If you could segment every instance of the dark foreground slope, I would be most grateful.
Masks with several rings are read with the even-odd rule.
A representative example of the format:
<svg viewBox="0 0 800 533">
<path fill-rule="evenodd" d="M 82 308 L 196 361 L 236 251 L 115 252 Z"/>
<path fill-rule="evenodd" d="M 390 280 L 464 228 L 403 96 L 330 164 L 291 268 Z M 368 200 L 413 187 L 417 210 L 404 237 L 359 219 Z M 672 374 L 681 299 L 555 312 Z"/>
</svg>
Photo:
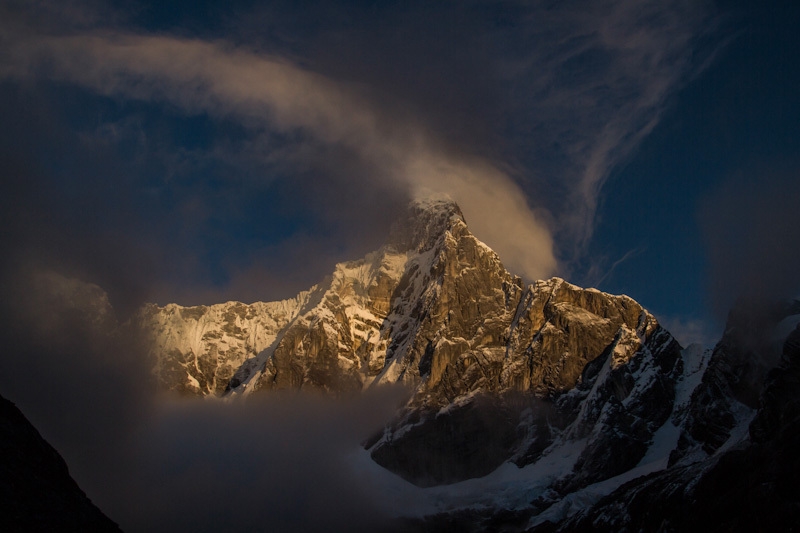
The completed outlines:
<svg viewBox="0 0 800 533">
<path fill-rule="evenodd" d="M 54 448 L 47 443 L 13 403 L 0 396 L 0 530 L 7 532 L 32 531 L 119 532 L 120 528 L 96 507 L 70 476 L 66 463 Z"/>
</svg>

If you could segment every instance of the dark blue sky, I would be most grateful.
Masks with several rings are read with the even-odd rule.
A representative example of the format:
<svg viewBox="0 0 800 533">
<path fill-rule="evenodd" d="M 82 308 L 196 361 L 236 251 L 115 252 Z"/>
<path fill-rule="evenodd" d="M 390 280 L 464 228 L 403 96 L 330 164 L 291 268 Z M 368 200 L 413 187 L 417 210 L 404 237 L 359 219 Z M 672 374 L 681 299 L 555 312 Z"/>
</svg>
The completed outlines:
<svg viewBox="0 0 800 533">
<path fill-rule="evenodd" d="M 792 207 L 800 200 L 800 59 L 800 41 L 797 30 L 800 6 L 793 2 L 722 4 L 729 41 L 717 54 L 708 68 L 673 97 L 660 123 L 627 162 L 613 172 L 606 187 L 591 253 L 620 258 L 631 250 L 631 257 L 618 265 L 600 285 L 609 292 L 626 292 L 646 303 L 655 313 L 704 328 L 711 339 L 719 335 L 726 312 L 736 297 L 755 291 L 773 297 L 791 297 L 800 289 L 798 270 L 798 218 Z"/>
<path fill-rule="evenodd" d="M 337 261 L 356 258 L 381 244 L 392 221 L 409 199 L 427 189 L 450 194 L 461 203 L 473 231 L 497 250 L 511 270 L 527 277 L 558 274 L 576 283 L 630 295 L 657 314 L 684 342 L 717 338 L 726 307 L 742 292 L 787 296 L 800 292 L 796 206 L 800 196 L 800 48 L 798 7 L 792 2 L 443 2 L 237 2 L 139 2 L 114 10 L 99 2 L 4 2 L 0 3 L 0 101 L 4 125 L 0 134 L 4 276 L 32 268 L 53 269 L 103 285 L 123 315 L 144 301 L 192 304 L 234 299 L 249 301 L 290 297 L 321 279 Z"/>
</svg>

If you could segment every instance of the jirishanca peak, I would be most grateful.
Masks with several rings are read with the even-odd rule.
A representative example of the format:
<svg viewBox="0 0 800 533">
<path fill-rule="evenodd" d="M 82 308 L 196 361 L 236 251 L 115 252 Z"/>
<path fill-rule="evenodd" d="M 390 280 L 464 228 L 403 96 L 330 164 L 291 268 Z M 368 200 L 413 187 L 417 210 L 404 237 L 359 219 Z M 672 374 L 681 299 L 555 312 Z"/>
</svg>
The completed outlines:
<svg viewBox="0 0 800 533">
<path fill-rule="evenodd" d="M 230 401 L 278 390 L 313 391 L 334 397 L 361 393 L 388 384 L 403 384 L 409 395 L 392 420 L 362 443 L 376 470 L 404 479 L 403 501 L 419 502 L 413 509 L 392 509 L 398 528 L 414 531 L 683 531 L 699 527 L 725 531 L 769 525 L 778 530 L 800 521 L 796 484 L 785 476 L 798 470 L 797 448 L 800 439 L 800 369 L 800 330 L 785 327 L 800 311 L 797 302 L 733 308 L 723 337 L 713 350 L 681 346 L 654 316 L 631 298 L 582 288 L 557 278 L 526 283 L 506 270 L 499 256 L 471 233 L 460 209 L 452 200 L 439 198 L 413 202 L 393 226 L 384 245 L 360 259 L 337 264 L 324 280 L 287 300 L 247 304 L 235 302 L 193 307 L 145 305 L 127 323 L 115 326 L 143 333 L 153 375 L 163 390 Z M 70 284 L 70 297 L 86 310 L 87 319 L 105 323 L 114 318 L 104 294 L 97 286 Z M 771 338 L 780 322 L 786 331 L 781 342 L 751 342 Z M 756 515 L 743 516 L 744 504 L 761 509 Z"/>
</svg>

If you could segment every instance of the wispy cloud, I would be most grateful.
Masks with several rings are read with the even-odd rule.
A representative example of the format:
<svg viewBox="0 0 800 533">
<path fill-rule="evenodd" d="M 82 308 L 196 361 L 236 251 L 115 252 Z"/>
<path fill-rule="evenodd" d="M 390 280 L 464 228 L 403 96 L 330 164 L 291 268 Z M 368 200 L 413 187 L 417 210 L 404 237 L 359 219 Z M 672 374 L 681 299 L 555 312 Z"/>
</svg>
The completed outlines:
<svg viewBox="0 0 800 533">
<path fill-rule="evenodd" d="M 613 262 L 601 276 L 599 272 L 596 274 L 590 275 L 590 279 L 592 279 L 591 286 L 601 286 L 604 281 L 610 277 L 618 266 L 631 258 L 641 254 L 644 250 L 644 248 L 636 248 L 627 251 L 623 256 Z M 599 266 L 601 263 L 594 263 Z"/>
<path fill-rule="evenodd" d="M 566 2 L 553 9 L 538 9 L 529 14 L 525 34 L 526 52 L 506 64 L 507 78 L 518 87 L 513 104 L 517 119 L 513 125 L 519 140 L 531 146 L 527 164 L 550 193 L 547 204 L 557 220 L 558 238 L 567 259 L 579 259 L 592 236 L 599 201 L 605 183 L 615 168 L 623 163 L 658 123 L 671 98 L 690 77 L 709 64 L 703 60 L 719 46 L 701 46 L 703 38 L 715 30 L 718 19 L 706 3 L 681 1 L 667 2 L 652 1 L 636 2 L 608 0 L 599 2 Z"/>
<path fill-rule="evenodd" d="M 681 0 L 671 2 L 608 0 L 601 2 L 568 2 L 553 6 L 534 2 L 498 6 L 498 21 L 487 22 L 482 14 L 485 4 L 439 7 L 443 21 L 453 11 L 464 12 L 456 44 L 417 34 L 435 60 L 415 56 L 396 65 L 410 81 L 401 88 L 410 92 L 385 98 L 375 95 L 398 78 L 350 72 L 352 80 L 323 61 L 304 61 L 268 52 L 269 46 L 248 47 L 232 40 L 191 38 L 117 30 L 89 29 L 66 32 L 5 32 L 6 49 L 0 67 L 4 79 L 49 79 L 72 83 L 109 96 L 172 104 L 184 112 L 234 120 L 255 131 L 304 132 L 302 143 L 334 147 L 355 154 L 375 180 L 400 184 L 411 196 L 435 192 L 447 193 L 460 203 L 475 234 L 498 251 L 509 268 L 530 280 L 566 272 L 586 254 L 605 182 L 658 123 L 671 97 L 705 62 L 713 46 L 699 51 L 699 43 L 716 19 L 706 4 Z M 430 74 L 451 60 L 462 43 L 475 58 L 459 66 L 459 80 L 482 80 L 480 92 L 458 99 L 471 105 L 442 111 L 438 119 L 466 125 L 474 114 L 474 128 L 492 130 L 467 142 L 446 128 L 432 127 L 436 104 L 447 104 L 445 95 L 473 90 Z M 415 34 L 409 20 L 425 20 L 405 13 L 396 23 Z M 410 108 L 396 102 L 406 97 L 412 100 Z M 484 139 L 493 146 L 478 146 L 475 139 Z M 411 4 L 410 11 L 430 9 Z M 409 109 L 422 110 L 422 114 L 404 113 Z"/>
<path fill-rule="evenodd" d="M 378 179 L 391 179 L 407 185 L 414 196 L 430 192 L 447 193 L 460 203 L 475 232 L 498 251 L 511 268 L 532 279 L 550 275 L 557 269 L 550 232 L 527 205 L 524 193 L 512 179 L 489 161 L 473 156 L 446 152 L 435 138 L 429 138 L 424 131 L 397 117 L 388 116 L 359 97 L 358 90 L 294 65 L 285 60 L 219 42 L 117 33 L 97 33 L 89 35 L 61 37 L 43 37 L 15 44 L 2 71 L 6 77 L 26 78 L 40 76 L 78 84 L 108 95 L 169 102 L 191 112 L 239 119 L 263 128 L 276 128 L 283 131 L 302 129 L 324 143 L 347 147 L 379 171 Z"/>
</svg>

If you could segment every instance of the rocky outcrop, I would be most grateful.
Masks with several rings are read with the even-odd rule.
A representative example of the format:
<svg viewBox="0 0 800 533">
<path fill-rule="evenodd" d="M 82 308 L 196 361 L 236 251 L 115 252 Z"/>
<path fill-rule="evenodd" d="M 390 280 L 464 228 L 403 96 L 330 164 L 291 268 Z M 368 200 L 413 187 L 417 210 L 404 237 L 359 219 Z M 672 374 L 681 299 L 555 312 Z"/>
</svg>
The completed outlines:
<svg viewBox="0 0 800 533">
<path fill-rule="evenodd" d="M 757 413 L 749 426 L 749 437 L 729 450 L 689 464 L 684 461 L 669 468 L 629 482 L 588 508 L 560 523 L 544 523 L 531 530 L 536 532 L 555 531 L 563 532 L 596 531 L 600 532 L 623 531 L 795 531 L 800 520 L 800 493 L 796 482 L 800 467 L 797 451 L 800 447 L 800 325 L 784 340 L 781 364 L 769 372 L 762 386 Z M 730 339 L 731 328 L 726 328 L 726 337 L 717 346 L 716 355 L 721 356 L 720 348 L 736 348 Z M 761 336 L 771 330 L 774 324 L 766 324 Z"/>
<path fill-rule="evenodd" d="M 147 338 L 154 373 L 162 389 L 195 395 L 222 395 L 230 385 L 238 370 L 240 378 L 246 368 L 256 365 L 258 355 L 275 343 L 281 331 L 301 312 L 312 296 L 312 291 L 300 293 L 296 298 L 277 302 L 246 304 L 235 302 L 206 306 L 185 307 L 174 304 L 159 307 L 153 304 L 146 305 L 132 318 L 132 325 Z"/>
<path fill-rule="evenodd" d="M 0 529 L 5 531 L 76 531 L 119 532 L 119 527 L 96 507 L 70 476 L 66 463 L 54 448 L 47 443 L 12 402 L 0 396 L 0 498 L 2 510 L 0 514 Z"/>
<path fill-rule="evenodd" d="M 695 462 L 710 457 L 727 442 L 731 439 L 734 429 L 747 424 L 754 415 L 769 371 L 776 366 L 779 360 L 780 348 L 773 337 L 776 325 L 786 317 L 800 312 L 798 303 L 740 300 L 730 311 L 723 336 L 714 348 L 707 368 L 687 407 L 682 425 L 683 429 L 677 446 L 671 455 L 670 464 Z"/>
<path fill-rule="evenodd" d="M 500 332 L 493 344 L 464 342 L 460 351 L 452 350 L 460 330 L 440 326 L 434 339 L 437 350 L 445 345 L 456 354 L 445 354 L 446 364 L 438 383 L 430 377 L 418 387 L 416 397 L 380 437 L 369 442 L 374 460 L 420 486 L 447 483 L 487 473 L 509 459 L 520 467 L 536 461 L 558 439 L 589 440 L 568 488 L 611 477 L 636 465 L 643 456 L 655 431 L 662 426 L 673 410 L 675 379 L 680 370 L 680 346 L 652 317 L 630 298 L 582 289 L 556 278 L 525 288 L 513 312 L 494 315 L 492 323 Z M 612 446 L 620 451 L 611 462 L 606 451 Z M 479 434 L 492 435 L 490 444 L 475 436 Z"/>
<path fill-rule="evenodd" d="M 284 330 L 275 346 L 265 353 L 264 363 L 233 392 L 248 394 L 259 390 L 297 389 L 322 391 L 333 396 L 363 390 L 383 368 L 389 343 L 384 329 L 393 301 L 393 295 L 408 262 L 415 260 L 408 251 L 388 245 L 360 260 L 336 265 L 333 275 L 318 288 L 319 297 L 314 306 L 298 317 Z"/>
<path fill-rule="evenodd" d="M 611 394 L 601 393 L 597 399 L 607 398 L 598 415 L 584 418 L 598 422 L 587 432 L 581 421 L 596 403 L 587 387 L 595 393 L 623 380 L 593 379 L 609 360 L 604 356 L 587 365 L 575 388 L 556 398 L 554 408 L 563 409 L 568 402 L 580 406 L 579 416 L 568 418 L 565 429 L 557 431 L 552 443 L 526 468 L 528 475 L 490 474 L 475 486 L 500 496 L 479 498 L 418 519 L 405 518 L 402 523 L 413 530 L 430 532 L 447 531 L 605 532 L 630 531 L 795 531 L 800 520 L 800 494 L 796 482 L 800 469 L 796 451 L 800 445 L 800 324 L 784 339 L 780 366 L 766 371 L 763 383 L 747 382 L 761 390 L 754 409 L 746 418 L 735 412 L 735 422 L 720 445 L 715 432 L 709 432 L 709 442 L 698 439 L 691 453 L 670 459 L 694 426 L 698 412 L 706 415 L 709 422 L 715 421 L 711 410 L 701 410 L 699 402 L 712 376 L 718 385 L 719 397 L 726 406 L 741 404 L 742 374 L 718 370 L 766 364 L 776 358 L 771 351 L 777 322 L 787 315 L 800 312 L 800 304 L 772 306 L 766 316 L 761 306 L 748 308 L 757 317 L 742 317 L 742 309 L 732 312 L 723 337 L 712 352 L 691 347 L 673 358 L 671 343 L 651 343 L 662 348 L 661 354 L 641 354 L 622 367 L 629 373 L 636 358 L 656 364 L 650 378 L 642 379 L 646 374 L 633 375 L 634 390 L 620 403 L 632 407 L 637 404 L 661 412 L 655 416 L 644 415 L 643 421 L 664 421 L 647 440 L 633 433 L 646 422 L 612 416 L 619 409 Z M 759 339 L 757 344 L 742 345 L 735 339 L 745 331 L 747 339 Z M 665 415 L 662 407 L 673 393 L 672 412 Z M 576 461 L 568 458 L 575 447 L 579 449 Z M 466 491 L 467 484 L 459 484 L 454 492 Z M 743 351 L 750 350 L 747 362 L 741 358 Z M 742 324 L 759 325 L 744 331 Z M 640 459 L 628 461 L 627 454 Z M 652 391 L 642 395 L 636 389 Z M 635 450 L 646 448 L 644 456 Z"/>
<path fill-rule="evenodd" d="M 600 360 L 587 367 L 580 385 L 557 400 L 557 406 L 573 420 L 564 435 L 565 439 L 573 440 L 586 439 L 586 444 L 575 465 L 572 473 L 556 485 L 560 492 L 569 493 L 589 485 L 624 473 L 636 467 L 644 457 L 653 441 L 655 433 L 667 422 L 675 407 L 676 385 L 682 369 L 681 346 L 662 328 L 656 326 L 625 365 L 613 353 L 607 355 L 598 371 Z"/>
</svg>

